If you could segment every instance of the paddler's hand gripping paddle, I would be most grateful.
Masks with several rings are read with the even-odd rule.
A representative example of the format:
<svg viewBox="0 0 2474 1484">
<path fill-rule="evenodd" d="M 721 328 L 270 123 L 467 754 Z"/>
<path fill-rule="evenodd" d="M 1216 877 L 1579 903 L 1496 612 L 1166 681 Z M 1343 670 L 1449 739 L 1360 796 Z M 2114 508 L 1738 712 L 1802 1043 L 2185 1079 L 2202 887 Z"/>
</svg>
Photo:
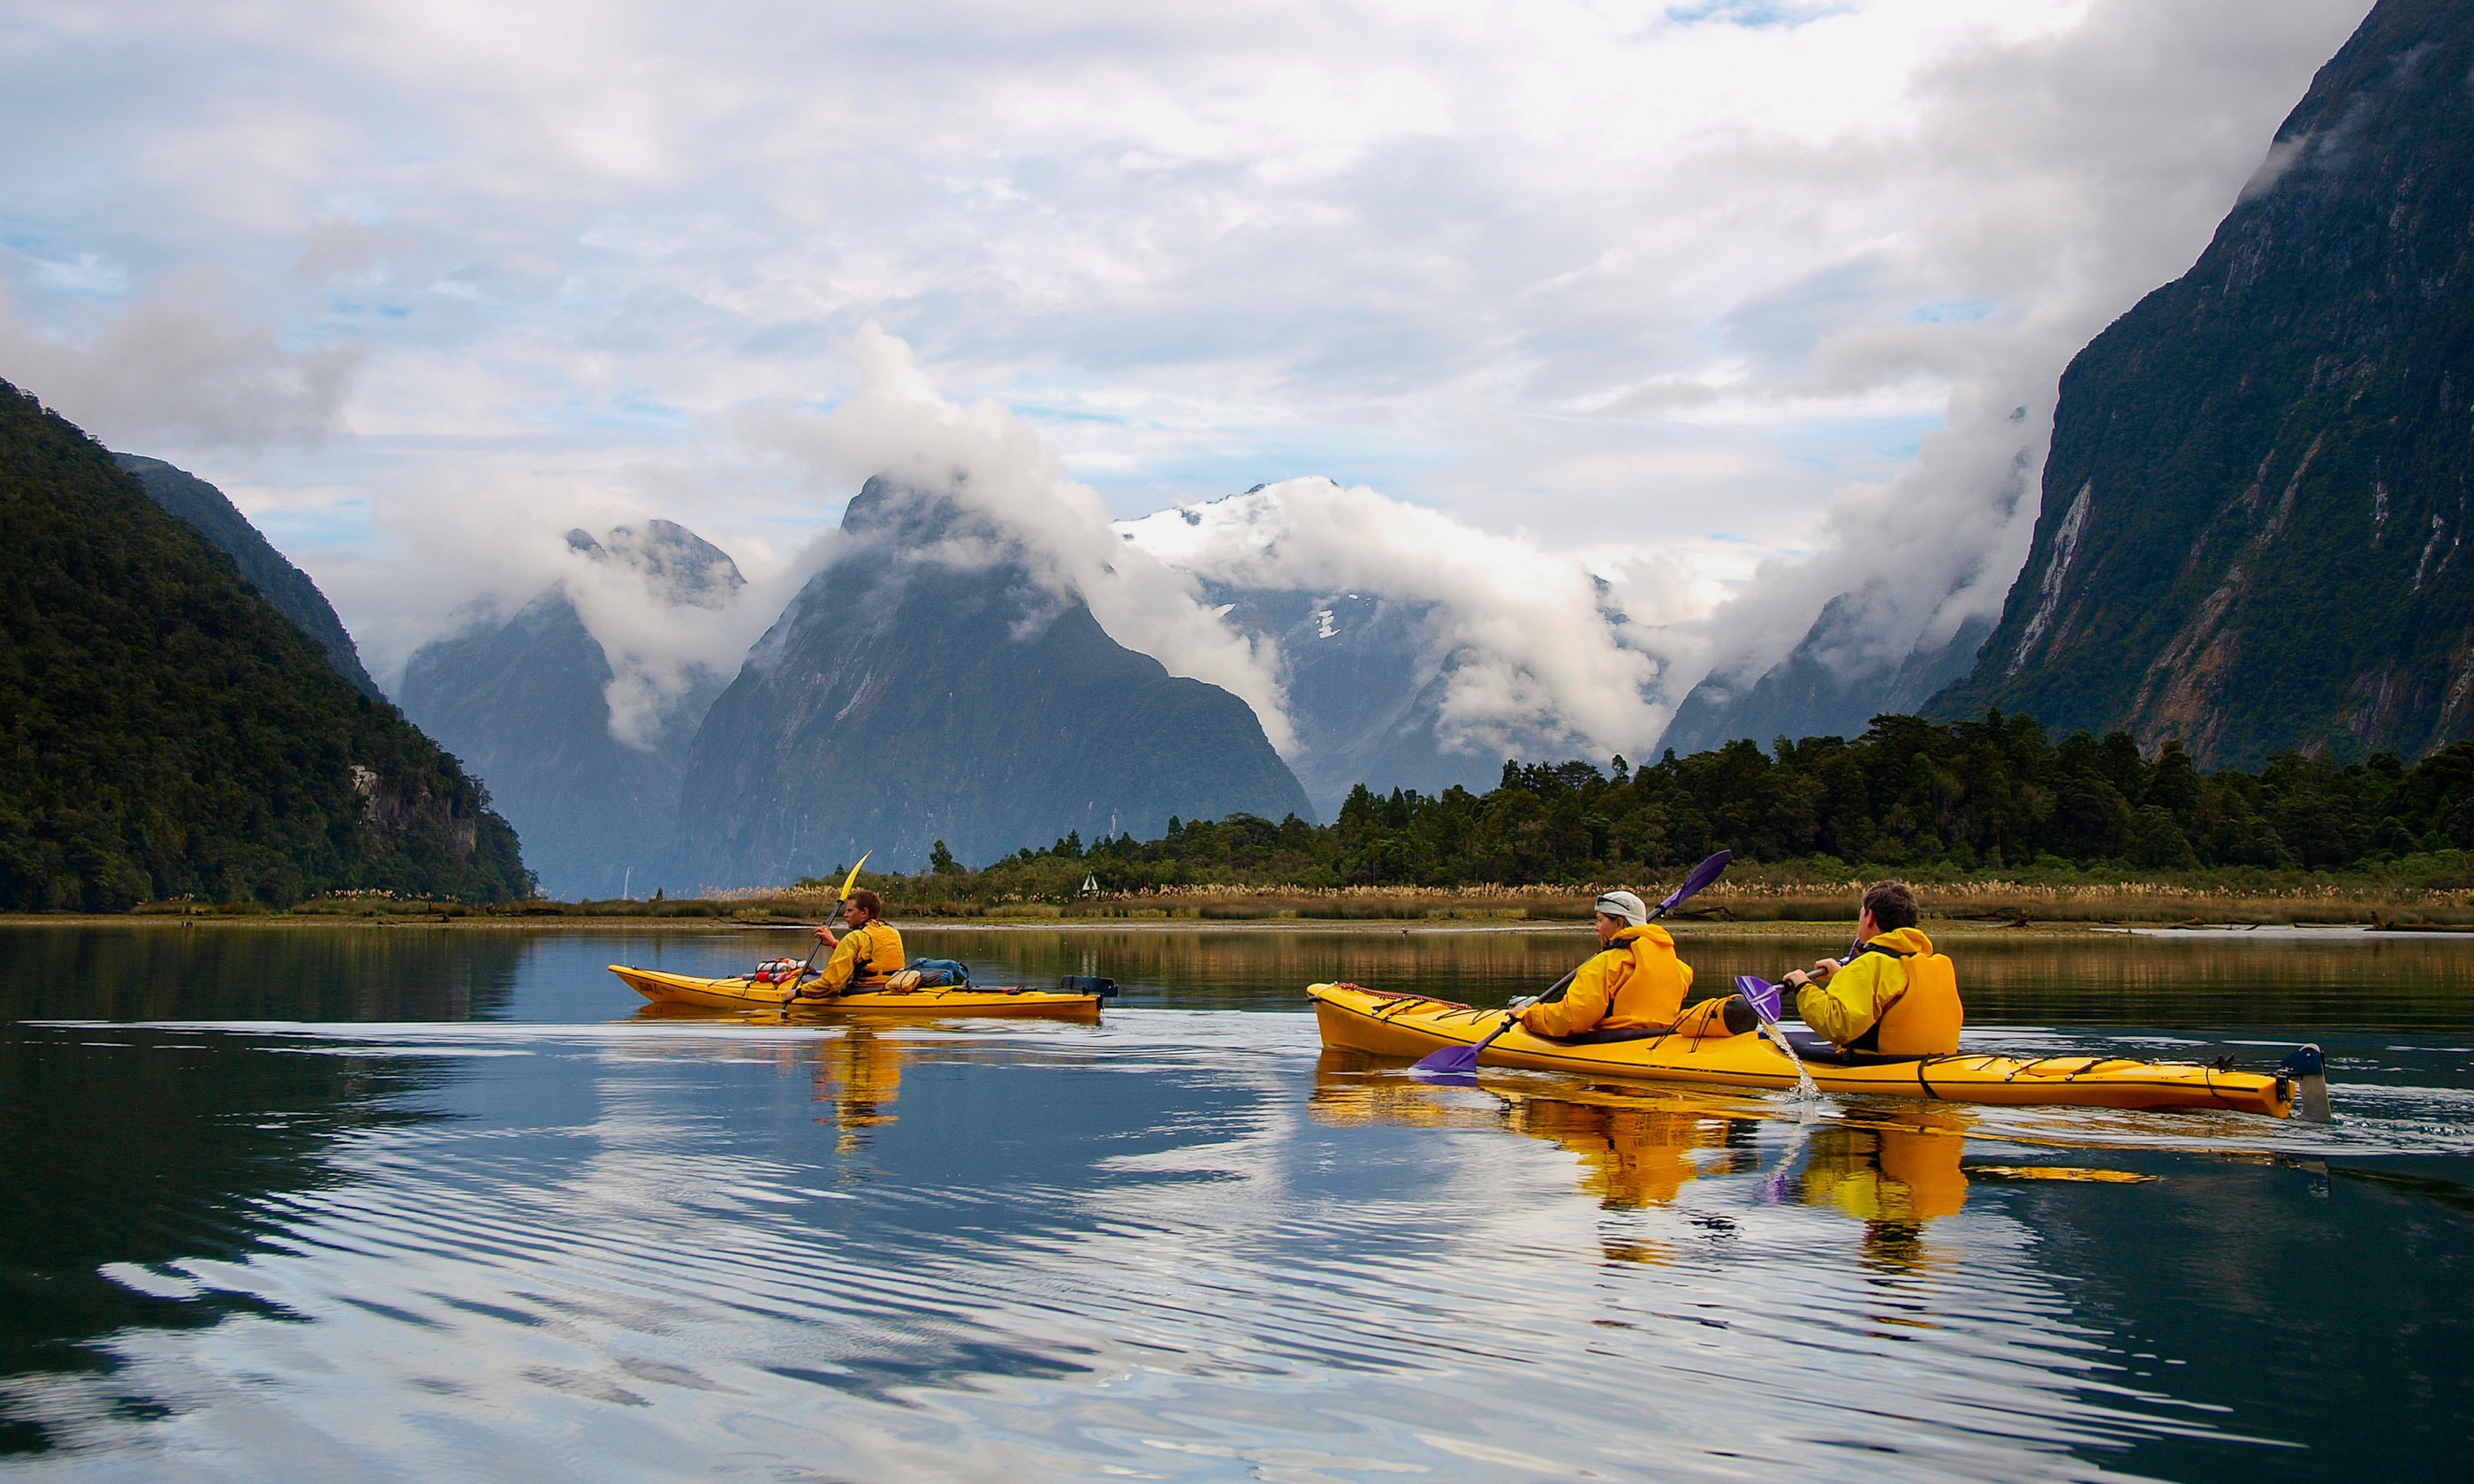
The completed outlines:
<svg viewBox="0 0 2474 1484">
<path fill-rule="evenodd" d="M 1411 1069 L 1419 1074 L 1466 1075 L 1475 1072 L 1480 1054 L 1519 1021 L 1516 1015 L 1507 1015 L 1502 1023 L 1475 1045 L 1445 1047 L 1419 1061 Z M 1652 910 L 1647 921 L 1657 921 L 1718 879 L 1732 858 L 1732 850 L 1721 850 L 1709 857 L 1693 870 L 1682 884 Z M 1577 972 L 1577 969 L 1563 981 L 1567 983 Z"/>
</svg>

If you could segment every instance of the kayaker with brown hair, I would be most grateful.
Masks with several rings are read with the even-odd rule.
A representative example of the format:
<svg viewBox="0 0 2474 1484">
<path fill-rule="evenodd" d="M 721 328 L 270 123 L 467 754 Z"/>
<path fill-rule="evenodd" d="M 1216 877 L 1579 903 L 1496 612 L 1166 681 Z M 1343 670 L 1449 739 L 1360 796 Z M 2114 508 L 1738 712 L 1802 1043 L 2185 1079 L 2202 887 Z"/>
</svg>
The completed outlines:
<svg viewBox="0 0 2474 1484">
<path fill-rule="evenodd" d="M 1916 898 L 1906 884 L 1889 879 L 1872 885 L 1862 898 L 1855 950 L 1847 960 L 1826 959 L 1785 977 L 1785 987 L 1796 992 L 1795 1006 L 1807 1025 L 1847 1051 L 1908 1056 L 1948 1054 L 1957 1052 L 1964 1015 L 1952 964 L 1920 929 Z"/>
<path fill-rule="evenodd" d="M 801 987 L 801 997 L 830 996 L 854 990 L 882 989 L 891 975 L 906 967 L 905 947 L 898 930 L 883 920 L 883 901 L 875 891 L 861 887 L 852 892 L 842 906 L 850 930 L 837 937 L 829 923 L 815 928 L 815 937 L 835 949 L 816 978 Z"/>
<path fill-rule="evenodd" d="M 1603 949 L 1575 970 L 1568 987 L 1533 1002 L 1517 1012 L 1522 1026 L 1534 1034 L 1561 1038 L 1667 1028 L 1675 1023 L 1693 979 L 1693 969 L 1676 956 L 1672 938 L 1662 926 L 1647 922 L 1648 911 L 1640 897 L 1627 890 L 1603 894 L 1596 901 L 1595 927 Z"/>
</svg>

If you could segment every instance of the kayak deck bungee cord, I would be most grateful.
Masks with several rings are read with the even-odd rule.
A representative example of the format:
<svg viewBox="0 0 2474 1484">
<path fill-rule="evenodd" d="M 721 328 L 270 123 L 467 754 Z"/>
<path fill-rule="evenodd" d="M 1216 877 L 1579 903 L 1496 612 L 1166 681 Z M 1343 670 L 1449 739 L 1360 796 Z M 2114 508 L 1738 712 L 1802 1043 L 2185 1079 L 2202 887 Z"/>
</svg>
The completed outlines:
<svg viewBox="0 0 2474 1484">
<path fill-rule="evenodd" d="M 2283 1118 L 2292 1113 L 2299 1074 L 2242 1071 L 2202 1064 L 2158 1063 L 2083 1053 L 2033 1058 L 1964 1051 L 1931 1056 L 1889 1057 L 1841 1053 L 1826 1041 L 1789 1032 L 1811 1080 L 1822 1091 L 2006 1105 L 2065 1105 L 2124 1109 L 2226 1109 Z M 1762 1034 L 1699 1038 L 1656 1032 L 1614 1039 L 1543 1037 L 1516 1025 L 1496 1037 L 1482 1054 L 1490 1065 L 1738 1088 L 1786 1089 L 1799 1086 L 1795 1063 Z M 1419 1058 L 1448 1047 L 1477 1045 L 1501 1026 L 1506 1013 L 1412 993 L 1379 992 L 1346 983 L 1309 985 L 1323 1043 L 1386 1056 Z"/>
<path fill-rule="evenodd" d="M 874 1013 L 912 1016 L 1098 1016 L 1104 1000 L 1114 995 L 1114 983 L 1103 980 L 1054 991 L 1007 987 L 924 986 L 912 989 L 869 989 L 830 996 L 811 995 L 786 1005 L 792 995 L 788 982 L 760 982 L 751 976 L 706 978 L 610 964 L 610 970 L 652 1003 L 731 1010 L 833 1014 Z"/>
</svg>

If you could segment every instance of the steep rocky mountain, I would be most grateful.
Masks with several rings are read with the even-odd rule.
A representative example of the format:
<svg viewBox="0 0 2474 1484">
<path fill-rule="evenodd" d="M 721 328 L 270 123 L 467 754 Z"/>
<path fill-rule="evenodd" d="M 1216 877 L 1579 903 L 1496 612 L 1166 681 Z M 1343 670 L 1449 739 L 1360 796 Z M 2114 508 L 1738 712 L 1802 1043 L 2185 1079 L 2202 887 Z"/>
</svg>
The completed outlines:
<svg viewBox="0 0 2474 1484">
<path fill-rule="evenodd" d="M 1361 781 L 1382 793 L 1402 787 L 1436 796 L 1455 784 L 1482 792 L 1495 785 L 1503 756 L 1452 745 L 1440 723 L 1452 662 L 1434 641 L 1434 606 L 1370 593 L 1245 589 L 1205 583 L 1206 593 L 1231 625 L 1274 643 L 1281 658 L 1291 718 L 1299 744 L 1289 763 L 1322 819 L 1333 818 L 1352 788 Z"/>
<path fill-rule="evenodd" d="M 154 502 L 189 524 L 229 556 L 242 577 L 326 653 L 339 674 L 373 700 L 386 699 L 365 669 L 354 643 L 328 602 L 310 578 L 280 554 L 216 487 L 161 460 L 117 452 L 111 457 L 122 469 L 134 475 Z"/>
<path fill-rule="evenodd" d="M 1218 687 L 1180 677 L 1111 639 L 1079 598 L 1060 598 L 1036 581 L 1006 533 L 948 498 L 878 478 L 869 481 L 844 513 L 842 546 L 754 649 L 694 739 L 681 798 L 674 883 L 681 888 L 780 882 L 825 872 L 873 850 L 875 866 L 910 870 L 926 863 L 938 838 L 963 862 L 980 863 L 1077 831 L 1087 841 L 1123 830 L 1156 837 L 1169 818 L 1310 815 L 1312 806 L 1245 703 Z"/>
<path fill-rule="evenodd" d="M 2474 11 L 2456 0 L 2382 0 L 2280 128 L 2267 162 L 2190 273 L 2146 298 L 2082 351 L 2065 371 L 2032 551 L 1970 677 L 1935 701 L 1940 715 L 2025 709 L 2054 728 L 2126 729 L 2149 748 L 2176 738 L 2203 764 L 2251 764 L 2284 748 L 2345 757 L 2382 749 L 2415 754 L 2474 730 L 2474 556 L 2462 542 L 2474 512 Z"/>
<path fill-rule="evenodd" d="M 1331 818 L 1355 785 L 1437 795 L 1455 785 L 1482 792 L 1497 784 L 1506 756 L 1560 759 L 1600 753 L 1556 714 L 1552 686 L 1484 671 L 1518 670 L 1534 657 L 1483 649 L 1529 617 L 1443 562 L 1406 556 L 1403 534 L 1368 531 L 1396 513 L 1385 503 L 1320 477 L 1304 476 L 1124 522 L 1119 531 L 1135 548 L 1194 579 L 1227 624 L 1254 639 L 1258 654 L 1274 658 L 1295 742 L 1286 758 L 1322 817 Z M 1620 648 L 1627 620 L 1602 580 L 1593 593 L 1603 643 Z M 1453 706 L 1455 688 L 1489 697 L 1482 721 L 1470 721 L 1467 693 Z M 1441 543 L 1451 538 L 1430 528 L 1417 538 Z M 1553 580 L 1586 581 L 1580 572 L 1552 573 Z M 1370 553 L 1344 553 L 1364 539 Z M 1523 692 L 1518 705 L 1502 704 L 1512 691 Z"/>
<path fill-rule="evenodd" d="M 1776 737 L 1857 736 L 1878 713 L 1916 713 L 1940 690 L 1968 675 L 1991 625 L 1984 619 L 1968 619 L 1945 641 L 1921 640 L 1903 659 L 1889 665 L 1866 650 L 1878 637 L 1859 610 L 1861 593 L 1847 593 L 1832 599 L 1789 656 L 1747 682 L 1742 677 L 1712 676 L 1689 692 L 1661 739 L 1661 748 L 1686 754 L 1711 750 L 1741 737 L 1767 746 Z"/>
<path fill-rule="evenodd" d="M 284 903 L 323 891 L 356 888 L 502 900 L 529 890 L 516 837 L 453 761 L 391 707 L 348 684 L 318 646 L 242 577 L 232 559 L 161 506 L 102 446 L 16 389 L 0 382 L 0 910 L 117 910 L 146 899 L 182 896 Z"/>
<path fill-rule="evenodd" d="M 701 667 L 690 668 L 687 687 L 637 737 L 622 739 L 615 729 L 610 691 L 618 672 L 564 585 L 552 585 L 504 620 L 488 616 L 413 655 L 400 686 L 405 710 L 489 786 L 495 803 L 518 828 L 545 894 L 564 899 L 611 898 L 627 892 L 643 896 L 661 883 L 689 743 L 727 678 Z M 677 608 L 725 606 L 744 584 L 729 556 L 676 523 L 652 519 L 642 528 L 618 527 L 600 539 L 579 529 L 567 536 L 570 552 L 598 567 L 616 568 L 643 588 L 643 600 Z"/>
</svg>

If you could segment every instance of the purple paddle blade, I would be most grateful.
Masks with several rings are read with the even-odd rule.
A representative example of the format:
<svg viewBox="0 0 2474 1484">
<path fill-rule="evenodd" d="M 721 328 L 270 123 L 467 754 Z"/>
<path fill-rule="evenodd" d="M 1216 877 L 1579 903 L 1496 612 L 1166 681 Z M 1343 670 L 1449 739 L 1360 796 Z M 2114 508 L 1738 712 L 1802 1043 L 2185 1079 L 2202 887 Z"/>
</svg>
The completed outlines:
<svg viewBox="0 0 2474 1484">
<path fill-rule="evenodd" d="M 1783 989 L 1756 975 L 1740 975 L 1734 982 L 1739 993 L 1764 1021 L 1777 1022 L 1783 1015 Z"/>
<path fill-rule="evenodd" d="M 1720 850 L 1698 865 L 1676 890 L 1660 903 L 1659 910 L 1662 913 L 1670 911 L 1715 881 L 1732 859 L 1732 850 Z"/>
<path fill-rule="evenodd" d="M 1478 1065 L 1478 1048 L 1473 1045 L 1447 1047 L 1430 1054 L 1414 1065 L 1412 1071 L 1420 1075 L 1437 1076 L 1460 1076 L 1473 1074 Z"/>
<path fill-rule="evenodd" d="M 1448 1076 L 1468 1076 L 1476 1070 L 1481 1053 L 1518 1022 L 1516 1016 L 1507 1015 L 1501 1024 L 1475 1045 L 1445 1047 L 1419 1060 L 1412 1068 L 1413 1073 Z"/>
</svg>

